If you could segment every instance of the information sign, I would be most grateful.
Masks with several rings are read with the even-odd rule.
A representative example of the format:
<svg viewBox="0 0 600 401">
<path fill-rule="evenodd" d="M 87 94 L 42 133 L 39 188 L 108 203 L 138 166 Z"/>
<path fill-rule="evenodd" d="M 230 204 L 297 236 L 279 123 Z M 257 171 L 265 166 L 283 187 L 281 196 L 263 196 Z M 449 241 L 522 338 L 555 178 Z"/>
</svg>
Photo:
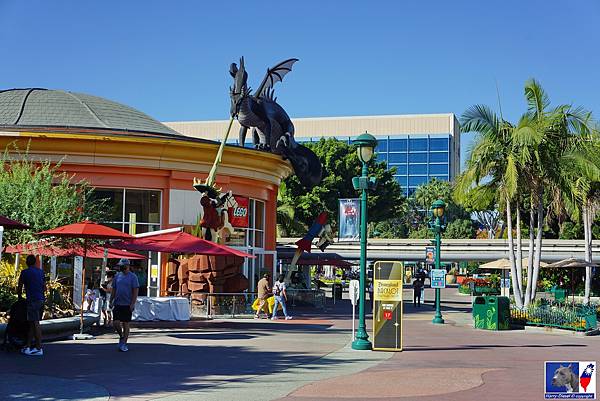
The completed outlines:
<svg viewBox="0 0 600 401">
<path fill-rule="evenodd" d="M 403 273 L 404 267 L 401 262 L 389 261 L 378 261 L 374 263 L 373 272 L 374 283 L 373 290 L 374 303 L 373 318 L 373 350 L 402 351 L 402 309 Z"/>
<path fill-rule="evenodd" d="M 432 269 L 430 274 L 431 282 L 431 288 L 445 288 L 446 281 L 445 280 L 446 271 L 443 269 Z"/>
</svg>

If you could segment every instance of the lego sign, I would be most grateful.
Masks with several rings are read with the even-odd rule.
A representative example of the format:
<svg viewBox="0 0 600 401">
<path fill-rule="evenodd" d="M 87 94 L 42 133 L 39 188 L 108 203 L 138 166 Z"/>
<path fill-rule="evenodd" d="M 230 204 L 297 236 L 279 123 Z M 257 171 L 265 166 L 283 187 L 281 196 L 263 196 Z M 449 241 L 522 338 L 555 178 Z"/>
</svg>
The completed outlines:
<svg viewBox="0 0 600 401">
<path fill-rule="evenodd" d="M 229 221 L 233 227 L 248 227 L 249 223 L 249 199 L 245 197 L 234 196 L 235 200 L 237 204 L 235 207 L 231 207 L 227 210 L 228 214 Z"/>
</svg>

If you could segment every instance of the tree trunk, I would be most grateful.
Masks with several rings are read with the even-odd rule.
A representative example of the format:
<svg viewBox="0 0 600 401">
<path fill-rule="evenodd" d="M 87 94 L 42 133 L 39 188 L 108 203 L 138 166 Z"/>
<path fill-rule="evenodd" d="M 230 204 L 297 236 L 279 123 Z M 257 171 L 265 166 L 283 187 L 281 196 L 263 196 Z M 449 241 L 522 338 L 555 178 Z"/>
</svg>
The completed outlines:
<svg viewBox="0 0 600 401">
<path fill-rule="evenodd" d="M 532 281 L 531 302 L 535 300 L 537 289 L 537 285 L 539 274 L 540 265 L 541 259 L 542 241 L 543 229 L 544 211 L 543 206 L 543 191 L 540 191 L 538 195 L 537 210 L 537 223 L 536 244 Z"/>
<path fill-rule="evenodd" d="M 591 230 L 592 222 L 592 215 L 589 201 L 585 200 L 583 204 L 583 209 L 582 214 L 584 226 L 585 256 L 585 262 L 592 262 L 592 234 Z M 590 266 L 586 266 L 585 283 L 584 304 L 588 305 L 590 300 L 591 284 L 591 278 L 592 269 Z"/>
<path fill-rule="evenodd" d="M 523 309 L 523 304 L 522 293 L 518 285 L 514 249 L 514 245 L 512 229 L 512 220 L 510 200 L 507 196 L 506 203 L 506 208 L 508 236 L 508 241 L 509 247 L 508 251 L 511 268 L 511 277 L 512 281 L 513 293 L 515 299 L 515 303 L 518 309 Z"/>
<path fill-rule="evenodd" d="M 516 262 L 517 280 L 521 294 L 523 290 L 522 281 L 522 258 L 523 260 L 522 251 L 522 240 L 521 227 L 520 208 L 517 202 L 516 215 L 516 219 L 517 251 L 517 260 Z"/>
<path fill-rule="evenodd" d="M 527 273 L 525 297 L 524 301 L 526 307 L 529 303 L 531 294 L 531 284 L 533 273 L 533 264 L 534 244 L 535 210 L 533 195 L 532 194 L 530 201 L 530 211 L 529 232 L 528 255 Z"/>
</svg>

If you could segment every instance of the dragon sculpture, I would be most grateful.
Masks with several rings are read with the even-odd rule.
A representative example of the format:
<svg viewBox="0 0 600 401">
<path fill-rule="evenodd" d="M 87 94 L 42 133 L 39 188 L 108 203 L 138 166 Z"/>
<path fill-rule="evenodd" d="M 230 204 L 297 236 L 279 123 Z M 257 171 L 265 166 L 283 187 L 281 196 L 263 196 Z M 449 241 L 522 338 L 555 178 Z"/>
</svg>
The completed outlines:
<svg viewBox="0 0 600 401">
<path fill-rule="evenodd" d="M 285 111 L 276 101 L 273 88 L 274 84 L 281 81 L 286 74 L 291 71 L 293 65 L 298 59 L 293 58 L 284 61 L 267 70 L 266 75 L 254 95 L 247 85 L 247 74 L 242 56 L 239 67 L 233 62 L 229 71 L 234 80 L 234 86 L 230 88 L 231 106 L 231 117 L 237 119 L 241 126 L 239 134 L 239 146 L 244 146 L 247 133 L 251 128 L 254 147 L 258 149 L 270 151 L 290 161 L 300 182 L 305 188 L 310 189 L 319 184 L 322 178 L 322 166 L 317 156 L 309 149 L 297 143 L 294 138 L 294 125 Z"/>
</svg>

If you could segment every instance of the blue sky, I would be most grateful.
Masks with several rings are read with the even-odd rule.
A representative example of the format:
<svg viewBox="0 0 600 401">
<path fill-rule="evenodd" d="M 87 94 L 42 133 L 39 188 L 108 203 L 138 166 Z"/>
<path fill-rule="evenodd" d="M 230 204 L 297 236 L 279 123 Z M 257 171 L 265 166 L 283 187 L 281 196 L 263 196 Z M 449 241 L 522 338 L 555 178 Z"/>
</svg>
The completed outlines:
<svg viewBox="0 0 600 401">
<path fill-rule="evenodd" d="M 0 0 L 0 88 L 43 87 L 94 94 L 133 106 L 161 121 L 220 119 L 228 118 L 229 64 L 245 55 L 250 85 L 257 87 L 267 67 L 292 56 L 300 59 L 292 73 L 275 89 L 280 102 L 292 117 L 453 112 L 459 115 L 470 105 L 484 103 L 497 108 L 496 82 L 498 84 L 504 117 L 515 120 L 524 109 L 523 84 L 530 76 L 539 79 L 555 103 L 575 103 L 600 113 L 600 1 L 580 1 L 427 1 L 411 2 L 389 1 L 229 1 L 219 2 L 189 1 L 46 1 Z"/>
</svg>

